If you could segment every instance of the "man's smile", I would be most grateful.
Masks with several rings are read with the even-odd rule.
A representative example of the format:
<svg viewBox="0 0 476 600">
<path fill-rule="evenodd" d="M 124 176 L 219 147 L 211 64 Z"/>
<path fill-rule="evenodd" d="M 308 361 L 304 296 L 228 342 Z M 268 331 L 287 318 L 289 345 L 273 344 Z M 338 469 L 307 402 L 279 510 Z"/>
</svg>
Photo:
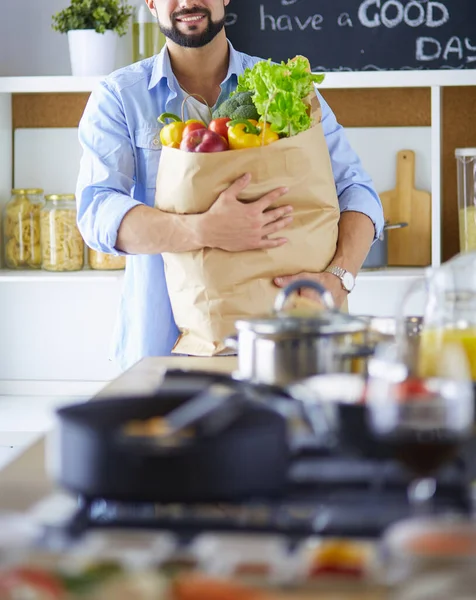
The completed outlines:
<svg viewBox="0 0 476 600">
<path fill-rule="evenodd" d="M 175 20 L 178 22 L 188 23 L 192 23 L 194 24 L 198 23 L 202 21 L 206 18 L 206 14 L 196 14 L 192 15 L 188 15 L 176 18 Z"/>
</svg>

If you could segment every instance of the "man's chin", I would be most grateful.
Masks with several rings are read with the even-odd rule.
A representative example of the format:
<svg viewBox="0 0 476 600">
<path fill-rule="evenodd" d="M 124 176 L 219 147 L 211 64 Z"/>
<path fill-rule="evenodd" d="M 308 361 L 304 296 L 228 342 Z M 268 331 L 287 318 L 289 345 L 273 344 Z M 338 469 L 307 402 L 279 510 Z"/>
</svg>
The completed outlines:
<svg viewBox="0 0 476 600">
<path fill-rule="evenodd" d="M 177 26 L 169 29 L 161 28 L 162 33 L 171 41 L 182 47 L 191 48 L 201 48 L 211 43 L 224 27 L 224 20 L 217 23 L 209 24 L 204 28 L 197 26 L 198 32 L 188 32 L 183 31 Z"/>
</svg>

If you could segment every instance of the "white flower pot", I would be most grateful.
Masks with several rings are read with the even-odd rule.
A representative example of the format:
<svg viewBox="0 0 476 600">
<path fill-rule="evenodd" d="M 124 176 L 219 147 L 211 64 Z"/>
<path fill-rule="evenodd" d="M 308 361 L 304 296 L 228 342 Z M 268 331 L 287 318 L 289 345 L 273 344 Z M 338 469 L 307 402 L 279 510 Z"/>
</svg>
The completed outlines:
<svg viewBox="0 0 476 600">
<path fill-rule="evenodd" d="M 115 69 L 116 60 L 117 34 L 109 30 L 102 34 L 98 33 L 94 30 L 73 30 L 68 32 L 68 37 L 70 57 L 72 72 L 72 76 L 100 76 L 107 75 Z"/>
</svg>

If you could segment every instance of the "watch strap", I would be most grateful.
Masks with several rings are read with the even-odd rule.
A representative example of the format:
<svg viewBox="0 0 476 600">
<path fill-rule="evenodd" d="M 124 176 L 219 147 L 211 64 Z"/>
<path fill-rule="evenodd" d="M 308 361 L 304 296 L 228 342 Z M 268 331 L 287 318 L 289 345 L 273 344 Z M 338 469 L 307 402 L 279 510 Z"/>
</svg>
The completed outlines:
<svg viewBox="0 0 476 600">
<path fill-rule="evenodd" d="M 325 272 L 328 272 L 335 275 L 341 279 L 342 279 L 347 272 L 344 268 L 335 266 L 330 266 L 325 269 Z"/>
</svg>

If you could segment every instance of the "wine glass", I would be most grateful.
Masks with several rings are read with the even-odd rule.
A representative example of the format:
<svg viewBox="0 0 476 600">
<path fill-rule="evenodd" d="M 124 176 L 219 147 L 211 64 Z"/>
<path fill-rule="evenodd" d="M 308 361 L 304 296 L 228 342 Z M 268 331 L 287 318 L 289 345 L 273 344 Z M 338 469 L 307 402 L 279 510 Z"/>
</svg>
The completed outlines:
<svg viewBox="0 0 476 600">
<path fill-rule="evenodd" d="M 436 378 L 420 378 L 412 375 L 397 344 L 388 344 L 379 345 L 369 365 L 369 376 L 367 392 L 367 410 L 370 431 L 376 438 L 390 446 L 392 455 L 412 473 L 413 479 L 408 488 L 408 497 L 412 511 L 419 514 L 431 512 L 432 502 L 436 489 L 435 475 L 441 466 L 456 456 L 460 445 L 472 434 L 474 414 L 473 387 L 464 349 L 457 345 L 446 345 L 442 351 L 441 359 L 442 369 Z"/>
</svg>

